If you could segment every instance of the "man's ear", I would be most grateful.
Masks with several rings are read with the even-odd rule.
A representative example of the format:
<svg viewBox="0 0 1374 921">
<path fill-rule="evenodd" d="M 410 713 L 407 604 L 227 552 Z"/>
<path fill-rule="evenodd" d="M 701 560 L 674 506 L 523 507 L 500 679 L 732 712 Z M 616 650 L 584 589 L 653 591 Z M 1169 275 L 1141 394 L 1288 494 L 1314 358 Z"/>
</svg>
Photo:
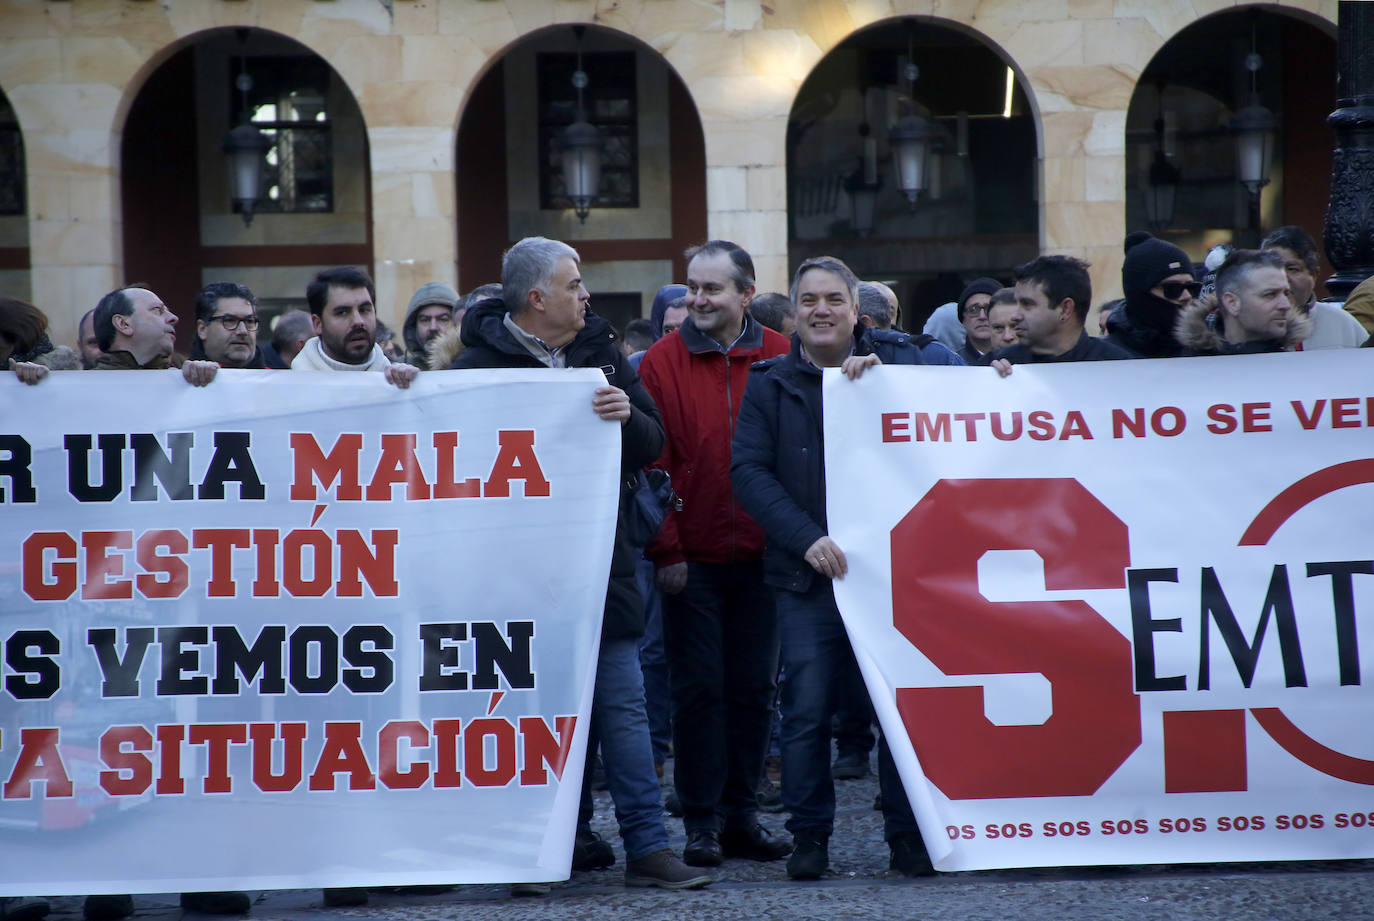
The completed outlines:
<svg viewBox="0 0 1374 921">
<path fill-rule="evenodd" d="M 756 285 L 749 285 L 743 293 L 744 295 L 743 306 L 747 309 L 749 305 L 752 301 L 757 291 Z"/>
<path fill-rule="evenodd" d="M 112 322 L 117 332 L 126 335 L 130 335 L 132 331 L 132 314 L 119 314 L 117 313 L 112 315 Z"/>
<path fill-rule="evenodd" d="M 1220 295 L 1219 301 L 1226 313 L 1234 317 L 1238 315 L 1240 306 L 1240 298 L 1235 292 L 1226 292 Z"/>
<path fill-rule="evenodd" d="M 1075 302 L 1072 298 L 1066 297 L 1058 304 L 1056 308 L 1060 321 L 1063 322 L 1076 314 Z"/>
<path fill-rule="evenodd" d="M 543 311 L 543 292 L 536 288 L 527 291 L 527 303 L 530 308 Z"/>
<path fill-rule="evenodd" d="M 858 322 L 867 327 L 873 327 L 875 323 L 874 318 L 866 314 L 858 315 Z M 857 305 L 855 309 L 857 310 Z"/>
<path fill-rule="evenodd" d="M 312 328 L 315 336 L 320 336 L 322 333 L 322 320 L 321 315 L 313 313 L 311 315 Z"/>
</svg>

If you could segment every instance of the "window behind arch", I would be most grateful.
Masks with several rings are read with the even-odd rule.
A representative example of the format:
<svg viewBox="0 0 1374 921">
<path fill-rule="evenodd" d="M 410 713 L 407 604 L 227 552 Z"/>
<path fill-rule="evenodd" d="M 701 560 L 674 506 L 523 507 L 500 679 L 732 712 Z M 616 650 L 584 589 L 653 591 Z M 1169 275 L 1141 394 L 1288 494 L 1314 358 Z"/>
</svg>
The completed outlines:
<svg viewBox="0 0 1374 921">
<path fill-rule="evenodd" d="M 602 139 L 602 165 L 598 195 L 592 204 L 593 208 L 635 208 L 639 207 L 636 57 L 633 51 L 584 53 L 581 60 L 589 82 L 583 92 L 585 119 L 599 129 Z M 577 66 L 576 53 L 541 53 L 537 55 L 540 197 L 540 209 L 552 210 L 573 208 L 567 195 L 561 167 L 561 132 L 577 120 L 577 90 L 571 81 Z"/>
</svg>

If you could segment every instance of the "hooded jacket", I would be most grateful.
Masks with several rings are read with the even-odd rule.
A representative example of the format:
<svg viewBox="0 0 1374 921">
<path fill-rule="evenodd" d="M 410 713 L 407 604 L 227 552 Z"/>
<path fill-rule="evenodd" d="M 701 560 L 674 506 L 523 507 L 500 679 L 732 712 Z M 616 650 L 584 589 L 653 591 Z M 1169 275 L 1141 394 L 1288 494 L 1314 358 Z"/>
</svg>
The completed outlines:
<svg viewBox="0 0 1374 921">
<path fill-rule="evenodd" d="M 609 383 L 625 391 L 631 402 L 631 417 L 622 429 L 620 502 L 602 628 L 603 639 L 636 638 L 644 633 L 643 603 L 634 579 L 638 553 L 625 536 L 624 519 L 629 504 L 632 477 L 661 454 L 665 442 L 661 418 L 654 402 L 623 354 L 610 323 L 588 310 L 585 315 L 585 324 L 565 350 L 568 368 L 597 368 L 604 372 Z M 544 368 L 503 324 L 507 311 L 502 300 L 489 297 L 468 310 L 463 319 L 459 343 L 444 339 L 455 353 L 448 367 L 455 369 L 490 368 Z"/>
<path fill-rule="evenodd" d="M 767 535 L 764 571 L 766 584 L 794 592 L 809 592 L 818 574 L 803 558 L 807 549 L 827 533 L 825 474 L 822 420 L 822 370 L 801 356 L 799 339 L 794 336 L 789 353 L 756 364 L 749 378 L 734 437 L 730 473 L 736 495 Z M 904 333 L 857 328 L 853 352 L 858 355 L 876 353 L 885 365 L 928 365 L 916 340 Z"/>
<path fill-rule="evenodd" d="M 1224 327 L 1216 296 L 1206 296 L 1191 303 L 1180 311 L 1176 326 L 1176 338 L 1184 355 L 1223 355 L 1264 353 L 1291 350 L 1308 337 L 1312 329 L 1312 322 L 1309 316 L 1296 309 L 1289 311 L 1285 335 L 1281 338 L 1238 343 L 1231 342 L 1224 337 Z"/>
<path fill-rule="evenodd" d="M 787 352 L 788 339 L 761 324 L 746 312 L 741 337 L 727 350 L 698 330 L 690 316 L 676 332 L 660 339 L 646 353 L 639 366 L 645 385 L 662 412 L 668 443 L 656 465 L 668 471 L 681 503 L 669 511 L 659 535 L 644 553 L 660 567 L 687 561 L 714 563 L 756 562 L 763 556 L 764 533 L 736 501 L 730 482 L 731 443 L 751 364 Z"/>
<path fill-rule="evenodd" d="M 441 282 L 431 282 L 420 287 L 411 298 L 402 327 L 402 339 L 406 352 L 405 361 L 422 369 L 430 368 L 426 345 L 419 340 L 416 328 L 417 314 L 422 308 L 430 306 L 442 306 L 452 312 L 458 300 L 458 294 L 452 287 Z"/>
</svg>

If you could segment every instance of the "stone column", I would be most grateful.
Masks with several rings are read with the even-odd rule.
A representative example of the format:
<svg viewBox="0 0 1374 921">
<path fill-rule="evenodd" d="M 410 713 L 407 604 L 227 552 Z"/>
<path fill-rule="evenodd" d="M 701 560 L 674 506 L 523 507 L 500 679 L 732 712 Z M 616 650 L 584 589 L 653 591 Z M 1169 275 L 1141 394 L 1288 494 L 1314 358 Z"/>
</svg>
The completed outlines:
<svg viewBox="0 0 1374 921">
<path fill-rule="evenodd" d="M 1336 272 L 1325 284 L 1333 296 L 1343 298 L 1359 283 L 1374 274 L 1374 53 L 1374 4 L 1344 0 L 1339 4 L 1338 71 L 1338 107 L 1327 120 L 1338 137 L 1333 159 L 1330 197 L 1323 233 L 1327 256 Z"/>
</svg>

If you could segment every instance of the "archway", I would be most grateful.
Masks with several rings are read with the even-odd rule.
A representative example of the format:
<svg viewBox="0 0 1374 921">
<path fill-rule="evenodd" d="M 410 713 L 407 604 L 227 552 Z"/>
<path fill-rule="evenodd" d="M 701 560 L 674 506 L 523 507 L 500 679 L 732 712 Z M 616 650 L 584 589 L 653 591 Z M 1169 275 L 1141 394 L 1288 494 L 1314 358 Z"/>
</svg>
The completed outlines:
<svg viewBox="0 0 1374 921">
<path fill-rule="evenodd" d="M 1336 101 L 1336 44 L 1333 37 L 1310 20 L 1265 6 L 1208 15 L 1184 28 L 1157 52 L 1141 75 L 1129 106 L 1126 124 L 1127 171 L 1126 230 L 1147 229 L 1176 243 L 1198 259 L 1219 241 L 1255 247 L 1264 232 L 1285 224 L 1297 224 L 1319 237 L 1327 201 L 1333 139 L 1324 122 Z M 1271 166 L 1257 201 L 1238 176 L 1236 122 L 1237 111 L 1258 102 L 1276 118 Z"/>
<path fill-rule="evenodd" d="M 267 338 L 271 319 L 287 309 L 304 306 L 304 286 L 317 269 L 338 264 L 372 265 L 371 185 L 365 124 L 353 94 L 328 63 L 303 45 L 275 33 L 254 29 L 223 29 L 204 32 L 163 62 L 148 78 L 131 105 L 121 140 L 121 183 L 125 278 L 152 286 L 179 315 L 178 348 L 186 349 L 193 334 L 193 298 L 204 283 L 229 279 L 249 286 L 260 298 L 259 313 L 267 318 L 258 335 Z M 263 154 L 263 186 L 249 226 L 232 201 L 222 140 L 245 112 L 269 143 Z M 237 87 L 242 73 L 249 75 L 246 92 Z"/>
<path fill-rule="evenodd" d="M 27 180 L 22 132 L 14 110 L 4 92 L 0 89 L 0 290 L 24 300 L 32 300 L 30 269 Z"/>
<path fill-rule="evenodd" d="M 585 26 L 579 39 L 573 26 L 553 26 L 522 37 L 497 58 L 472 91 L 459 125 L 455 155 L 459 291 L 500 280 L 500 254 L 512 243 L 531 234 L 563 239 L 578 249 L 594 309 L 622 330 L 626 321 L 643 315 L 658 288 L 685 276 L 684 250 L 706 237 L 705 149 L 700 117 L 682 80 L 657 51 L 630 36 L 604 28 Z M 576 217 L 563 187 L 559 134 L 576 115 L 576 90 L 572 83 L 579 44 L 588 81 L 583 93 L 587 120 L 599 128 L 602 140 L 600 188 L 583 223 Z"/>
<path fill-rule="evenodd" d="M 844 258 L 862 278 L 888 281 L 901 299 L 903 325 L 916 330 L 935 307 L 955 298 L 965 282 L 983 274 L 1007 278 L 1011 267 L 1037 255 L 1037 121 L 1022 81 L 1003 54 L 981 37 L 947 23 L 916 17 L 886 20 L 848 36 L 818 63 L 801 86 L 790 112 L 787 142 L 790 265 L 823 251 Z M 913 203 L 901 189 L 893 162 L 892 132 L 897 120 L 912 114 L 924 119 L 929 135 L 925 160 L 926 184 Z"/>
</svg>

